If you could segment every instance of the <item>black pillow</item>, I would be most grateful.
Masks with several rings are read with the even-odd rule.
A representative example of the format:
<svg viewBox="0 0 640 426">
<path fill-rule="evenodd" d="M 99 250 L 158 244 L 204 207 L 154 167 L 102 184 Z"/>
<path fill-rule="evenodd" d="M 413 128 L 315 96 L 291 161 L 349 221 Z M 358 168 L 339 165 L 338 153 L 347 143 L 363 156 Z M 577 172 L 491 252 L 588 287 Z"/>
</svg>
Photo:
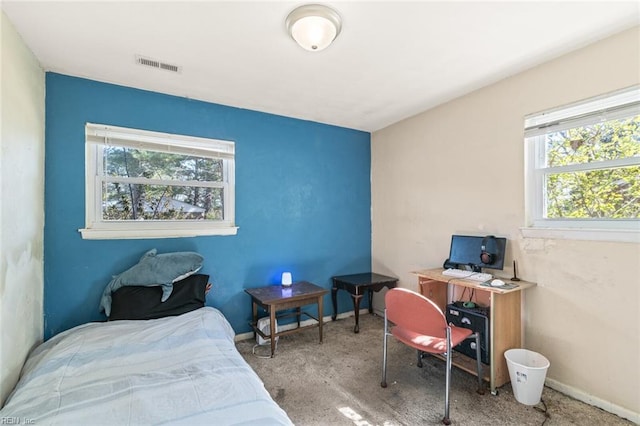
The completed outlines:
<svg viewBox="0 0 640 426">
<path fill-rule="evenodd" d="M 205 291 L 210 275 L 194 274 L 182 280 L 173 283 L 173 290 L 170 296 L 165 302 L 161 302 L 162 292 L 162 286 L 124 286 L 115 291 L 112 295 L 111 315 L 108 320 L 147 320 L 180 315 L 205 306 Z"/>
</svg>

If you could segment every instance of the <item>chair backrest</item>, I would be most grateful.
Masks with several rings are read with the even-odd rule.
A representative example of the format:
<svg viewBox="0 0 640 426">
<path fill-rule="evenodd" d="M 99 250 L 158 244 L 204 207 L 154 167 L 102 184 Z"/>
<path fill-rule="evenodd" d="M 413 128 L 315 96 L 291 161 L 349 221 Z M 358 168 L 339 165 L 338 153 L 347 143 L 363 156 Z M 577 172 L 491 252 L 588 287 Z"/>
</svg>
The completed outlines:
<svg viewBox="0 0 640 426">
<path fill-rule="evenodd" d="M 394 288 L 386 292 L 385 299 L 385 306 L 388 320 L 399 326 L 413 331 L 420 334 L 442 338 L 446 338 L 446 330 L 447 324 L 446 319 L 443 313 L 437 305 L 429 299 L 419 293 L 403 288 Z"/>
</svg>

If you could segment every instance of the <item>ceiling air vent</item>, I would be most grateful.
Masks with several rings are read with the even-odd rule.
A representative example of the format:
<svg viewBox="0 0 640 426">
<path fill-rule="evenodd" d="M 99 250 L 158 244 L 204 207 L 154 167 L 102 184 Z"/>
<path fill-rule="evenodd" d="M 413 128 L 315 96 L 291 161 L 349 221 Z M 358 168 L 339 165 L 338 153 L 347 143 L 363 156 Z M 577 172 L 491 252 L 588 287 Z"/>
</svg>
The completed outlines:
<svg viewBox="0 0 640 426">
<path fill-rule="evenodd" d="M 153 59 L 137 55 L 136 58 L 136 62 L 137 64 L 149 67 L 168 71 L 178 73 L 181 71 L 181 67 L 176 65 L 170 64 Z"/>
</svg>

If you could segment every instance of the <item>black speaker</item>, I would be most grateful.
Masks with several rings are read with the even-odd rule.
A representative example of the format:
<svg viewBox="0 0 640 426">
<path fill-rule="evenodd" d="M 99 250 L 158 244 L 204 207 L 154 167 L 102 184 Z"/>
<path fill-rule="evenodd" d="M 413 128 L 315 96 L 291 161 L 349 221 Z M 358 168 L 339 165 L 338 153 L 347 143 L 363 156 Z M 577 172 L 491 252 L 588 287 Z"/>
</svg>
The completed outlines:
<svg viewBox="0 0 640 426">
<path fill-rule="evenodd" d="M 459 327 L 470 329 L 476 332 L 480 332 L 481 360 L 485 364 L 490 365 L 490 336 L 488 308 L 470 308 L 460 307 L 454 304 L 449 304 L 446 308 L 446 318 L 447 322 Z M 476 357 L 475 339 L 469 338 L 453 349 L 475 359 Z"/>
<path fill-rule="evenodd" d="M 490 235 L 484 237 L 481 243 L 481 248 L 480 259 L 483 264 L 489 265 L 493 264 L 496 260 L 496 254 L 498 249 L 496 240 L 494 236 Z"/>
</svg>

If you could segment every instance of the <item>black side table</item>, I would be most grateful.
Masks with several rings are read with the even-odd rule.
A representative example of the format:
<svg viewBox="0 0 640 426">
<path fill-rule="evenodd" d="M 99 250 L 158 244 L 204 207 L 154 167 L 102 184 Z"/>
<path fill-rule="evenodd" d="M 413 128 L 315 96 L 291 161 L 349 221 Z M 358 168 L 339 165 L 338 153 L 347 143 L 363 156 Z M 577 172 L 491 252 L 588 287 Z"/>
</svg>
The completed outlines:
<svg viewBox="0 0 640 426">
<path fill-rule="evenodd" d="M 379 292 L 383 287 L 392 288 L 396 287 L 398 279 L 396 278 L 368 272 L 369 273 L 362 273 L 349 275 L 337 276 L 332 277 L 333 285 L 331 293 L 332 297 L 333 311 L 332 320 L 336 321 L 337 311 L 337 291 L 340 289 L 348 291 L 351 295 L 353 299 L 355 318 L 354 334 L 359 332 L 359 311 L 360 301 L 363 296 L 365 291 L 368 289 L 369 313 L 373 313 L 372 300 L 373 291 Z"/>
</svg>

